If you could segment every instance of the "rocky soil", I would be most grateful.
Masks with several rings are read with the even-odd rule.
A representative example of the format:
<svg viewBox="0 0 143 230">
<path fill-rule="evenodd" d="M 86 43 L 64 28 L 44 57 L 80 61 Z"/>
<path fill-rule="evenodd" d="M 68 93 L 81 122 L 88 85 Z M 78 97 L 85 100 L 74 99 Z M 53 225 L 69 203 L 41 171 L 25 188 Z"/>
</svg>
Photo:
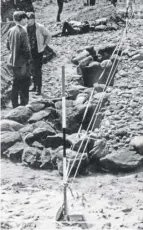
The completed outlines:
<svg viewBox="0 0 143 230">
<path fill-rule="evenodd" d="M 59 222 L 55 222 L 55 215 L 62 202 L 63 197 L 62 190 L 62 169 L 61 144 L 62 140 L 61 131 L 61 67 L 65 64 L 67 103 L 67 121 L 68 127 L 67 148 L 75 144 L 73 152 L 68 152 L 71 163 L 80 144 L 84 137 L 93 109 L 97 104 L 98 99 L 103 95 L 104 84 L 96 84 L 93 98 L 88 115 L 85 120 L 82 129 L 82 133 L 79 139 L 72 134 L 77 133 L 79 125 L 86 107 L 92 88 L 83 87 L 83 80 L 81 75 L 77 74 L 77 66 L 71 62 L 71 59 L 88 46 L 93 46 L 97 48 L 117 43 L 123 33 L 123 25 L 116 31 L 108 31 L 94 32 L 83 35 L 53 38 L 50 45 L 58 55 L 47 64 L 43 66 L 43 93 L 39 98 L 30 92 L 30 102 L 28 106 L 12 110 L 10 101 L 1 112 L 1 117 L 6 120 L 1 121 L 2 132 L 1 136 L 2 158 L 1 162 L 2 174 L 1 184 L 2 194 L 2 229 L 81 229 L 85 225 L 69 222 L 66 226 Z M 85 155 L 80 168 L 80 173 L 73 183 L 73 196 L 68 189 L 69 207 L 70 214 L 83 214 L 90 229 L 143 229 L 142 206 L 143 198 L 142 194 L 143 158 L 143 125 L 142 121 L 143 113 L 143 83 L 142 79 L 143 73 L 143 41 L 142 37 L 143 27 L 141 16 L 142 3 L 140 6 L 140 13 L 136 5 L 136 18 L 131 20 L 124 38 L 122 48 L 123 54 L 117 57 L 120 60 L 113 84 L 107 87 L 101 110 L 97 115 L 99 119 L 87 136 L 91 139 L 86 148 Z M 74 1 L 65 4 L 62 19 L 70 18 L 84 20 L 93 20 L 100 17 L 115 16 L 116 12 L 112 6 L 104 2 L 94 7 L 83 7 L 80 1 Z M 56 9 L 55 3 L 44 2 L 35 5 L 37 10 L 37 19 L 48 26 L 51 33 L 59 30 L 61 25 L 55 25 Z M 3 88 L 10 91 L 9 83 L 12 79 L 9 77 Z M 117 8 L 119 12 L 123 12 L 124 3 L 120 3 Z M 2 55 L 4 62 L 8 52 L 3 47 Z M 10 76 L 6 71 L 3 76 Z M 3 45 L 6 39 L 2 39 Z"/>
</svg>

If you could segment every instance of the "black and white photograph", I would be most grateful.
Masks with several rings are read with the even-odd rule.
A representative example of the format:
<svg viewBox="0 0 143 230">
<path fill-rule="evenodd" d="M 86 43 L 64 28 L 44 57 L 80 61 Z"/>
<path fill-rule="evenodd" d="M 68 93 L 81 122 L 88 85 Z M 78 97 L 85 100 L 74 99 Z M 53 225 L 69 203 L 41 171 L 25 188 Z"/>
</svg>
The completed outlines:
<svg viewBox="0 0 143 230">
<path fill-rule="evenodd" d="M 1 151 L 0 176 L 1 183 L 0 188 L 1 203 L 0 230 L 133 230 L 143 230 L 143 0 L 1 0 L 0 4 L 1 8 L 1 66 L 0 71 L 1 93 L 0 141 Z"/>
</svg>

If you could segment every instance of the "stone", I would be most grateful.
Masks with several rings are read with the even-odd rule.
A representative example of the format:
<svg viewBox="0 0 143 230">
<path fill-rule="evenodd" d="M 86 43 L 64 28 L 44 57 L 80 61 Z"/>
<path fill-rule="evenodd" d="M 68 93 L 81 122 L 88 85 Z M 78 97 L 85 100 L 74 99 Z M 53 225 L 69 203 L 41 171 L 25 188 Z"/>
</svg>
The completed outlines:
<svg viewBox="0 0 143 230">
<path fill-rule="evenodd" d="M 79 63 L 79 65 L 77 67 L 77 73 L 80 75 L 82 75 L 82 68 L 86 67 L 87 66 L 93 61 L 93 57 L 91 56 L 90 56 L 83 58 Z"/>
<path fill-rule="evenodd" d="M 17 162 L 21 162 L 22 160 L 22 156 L 25 146 L 23 142 L 18 142 L 16 143 L 4 152 L 3 154 L 9 158 L 13 161 Z"/>
<path fill-rule="evenodd" d="M 78 85 L 74 85 L 70 87 L 68 91 L 68 99 L 71 100 L 75 100 L 77 96 L 79 93 L 80 92 L 81 92 L 86 88 L 84 86 Z"/>
<path fill-rule="evenodd" d="M 42 120 L 38 121 L 35 123 L 33 125 L 34 130 L 40 128 L 44 128 L 42 129 L 47 130 L 47 132 L 48 134 L 46 135 L 55 135 L 56 133 L 54 128 L 54 124 L 50 123 L 51 122 L 46 122 Z"/>
<path fill-rule="evenodd" d="M 142 156 L 138 154 L 137 155 L 135 151 L 131 151 L 127 148 L 121 148 L 123 149 L 119 150 L 107 155 L 104 157 L 100 159 L 100 164 L 101 162 L 102 167 L 111 172 L 129 172 L 139 168 L 139 167 L 143 166 L 143 156 Z"/>
<path fill-rule="evenodd" d="M 104 31 L 108 28 L 107 27 L 106 25 L 98 25 L 100 26 L 95 26 L 94 31 Z"/>
<path fill-rule="evenodd" d="M 136 136 L 131 140 L 130 145 L 131 146 L 140 154 L 143 155 L 143 136 Z"/>
<path fill-rule="evenodd" d="M 45 138 L 44 139 L 48 136 L 46 135 L 55 135 L 56 134 L 53 128 L 49 125 L 49 126 L 48 130 L 47 127 L 43 128 L 38 128 L 34 129 L 33 133 L 34 137 L 36 140 L 41 139 Z"/>
<path fill-rule="evenodd" d="M 69 170 L 71 167 L 73 163 L 73 166 L 69 176 L 73 175 L 75 173 L 78 166 L 79 163 L 79 168 L 77 172 L 77 176 L 79 174 L 86 174 L 87 167 L 88 165 L 88 161 L 87 154 L 85 153 L 79 153 L 77 156 L 77 152 L 70 149 L 68 149 L 66 150 L 67 160 L 67 164 L 69 161 Z M 57 167 L 60 175 L 62 176 L 63 174 L 63 150 L 61 150 L 63 149 L 59 150 L 57 157 L 56 164 L 57 162 Z M 75 162 L 74 160 L 75 158 Z"/>
<path fill-rule="evenodd" d="M 62 101 L 59 101 L 55 103 L 55 105 L 56 109 L 61 110 L 62 110 Z M 73 100 L 66 100 L 66 108 L 73 107 Z"/>
<path fill-rule="evenodd" d="M 78 54 L 77 55 L 76 57 L 73 57 L 71 61 L 73 62 L 71 63 L 77 64 L 75 65 L 79 64 L 80 61 L 86 57 L 89 56 L 89 52 L 86 50 L 84 50 Z"/>
<path fill-rule="evenodd" d="M 105 84 L 100 84 L 96 83 L 93 85 L 95 90 L 99 93 L 99 92 L 103 92 L 104 88 L 105 88 Z"/>
<path fill-rule="evenodd" d="M 99 62 L 94 62 L 96 61 L 92 62 L 86 67 L 82 68 L 82 74 L 84 85 L 84 86 L 88 87 L 92 87 L 94 83 L 98 82 L 100 76 L 102 72 L 102 69 Z"/>
<path fill-rule="evenodd" d="M 28 119 L 32 116 L 32 112 L 31 109 L 30 109 L 25 106 L 18 106 L 18 107 L 14 109 L 5 116 L 5 119 L 9 119 L 20 123 L 23 124 L 27 121 L 28 121 Z"/>
<path fill-rule="evenodd" d="M 74 106 L 78 105 L 79 104 L 84 104 L 88 99 L 88 94 L 84 93 L 80 93 L 79 95 L 78 93 L 76 100 L 74 102 Z"/>
<path fill-rule="evenodd" d="M 42 150 L 32 147 L 26 147 L 24 151 L 22 157 L 22 162 L 27 164 L 29 166 L 33 168 L 52 169 L 53 167 L 51 159 L 51 156 L 48 150 Z"/>
<path fill-rule="evenodd" d="M 80 126 L 81 122 L 82 122 L 82 128 L 85 129 L 86 129 L 89 124 L 90 121 L 92 116 L 95 109 L 95 105 L 94 104 L 90 104 L 88 108 L 88 110 L 83 120 L 83 117 L 84 113 L 87 106 L 86 104 L 78 104 L 77 106 L 72 109 L 67 109 L 67 133 L 69 134 L 77 132 Z"/>
<path fill-rule="evenodd" d="M 94 140 L 90 139 L 90 137 L 88 135 L 80 134 L 78 137 L 77 133 L 73 133 L 73 134 L 67 136 L 67 140 L 71 141 L 72 145 L 72 149 L 77 152 L 82 152 L 80 153 L 84 152 L 89 153 L 91 149 L 92 149 L 94 144 Z"/>
<path fill-rule="evenodd" d="M 99 18 L 101 19 L 96 19 L 95 22 L 96 27 L 98 25 L 106 25 L 107 21 L 107 18 Z"/>
<path fill-rule="evenodd" d="M 36 102 L 31 102 L 31 103 L 26 106 L 26 107 L 30 108 L 33 112 L 38 112 L 44 109 L 45 108 L 45 104 L 44 103 Z"/>
<path fill-rule="evenodd" d="M 36 142 L 33 142 L 32 147 L 39 148 L 41 150 L 43 150 L 44 146 L 40 143 L 38 141 L 34 141 Z"/>
<path fill-rule="evenodd" d="M 128 73 L 126 71 L 122 70 L 121 70 L 117 73 L 122 77 L 128 77 Z"/>
<path fill-rule="evenodd" d="M 33 123 L 41 120 L 44 119 L 48 118 L 49 114 L 50 116 L 51 110 L 48 111 L 42 110 L 38 112 L 33 114 L 32 116 L 28 121 L 29 123 Z"/>
<path fill-rule="evenodd" d="M 110 59 L 109 60 L 105 60 L 100 63 L 100 65 L 102 69 L 106 68 L 111 67 L 112 63 Z"/>
<path fill-rule="evenodd" d="M 49 136 L 49 134 L 45 139 L 41 140 L 40 139 L 40 143 L 44 145 L 46 149 L 47 148 L 51 148 L 54 149 L 58 148 L 58 147 L 63 145 L 63 135 L 64 134 L 60 133 L 53 136 Z M 66 139 L 66 143 L 65 143 L 67 148 L 69 148 L 71 146 L 71 142 L 70 141 Z"/>
<path fill-rule="evenodd" d="M 20 130 L 23 126 L 23 125 L 17 122 L 11 120 L 5 119 L 3 120 L 1 120 L 0 123 L 1 131 L 16 131 Z"/>
<path fill-rule="evenodd" d="M 44 97 L 40 98 L 42 97 L 40 97 L 36 99 L 36 103 L 42 103 L 46 106 L 44 107 L 51 107 L 55 108 L 54 102 L 51 100 L 50 101 L 48 97 L 47 99 L 45 94 Z"/>
<path fill-rule="evenodd" d="M 109 153 L 107 148 L 106 145 L 106 140 L 104 139 L 98 139 L 100 140 L 95 140 L 94 143 L 93 147 L 89 154 L 90 161 L 95 160 L 99 160 L 107 155 L 109 154 L 107 153 Z"/>
<path fill-rule="evenodd" d="M 24 140 L 27 145 L 31 146 L 35 140 L 33 133 L 27 133 L 29 134 L 25 135 Z"/>
<path fill-rule="evenodd" d="M 129 130 L 125 127 L 123 128 L 121 128 L 115 131 L 115 135 L 118 136 L 122 136 L 127 135 Z"/>
<path fill-rule="evenodd" d="M 140 61 L 138 64 L 139 67 L 142 68 L 143 68 L 143 61 Z"/>
<path fill-rule="evenodd" d="M 143 59 L 143 51 L 139 51 L 141 52 L 137 54 L 132 57 L 132 60 L 138 60 L 142 61 Z"/>
<path fill-rule="evenodd" d="M 21 142 L 22 140 L 21 135 L 17 132 L 3 132 L 0 137 L 1 148 L 1 152 L 3 155 L 3 151 L 4 152 L 9 148 L 15 144 L 17 142 Z"/>
<path fill-rule="evenodd" d="M 29 133 L 32 133 L 34 128 L 33 125 L 34 124 L 26 124 L 24 127 L 19 130 L 19 131 L 23 138 L 24 137 Z"/>
</svg>

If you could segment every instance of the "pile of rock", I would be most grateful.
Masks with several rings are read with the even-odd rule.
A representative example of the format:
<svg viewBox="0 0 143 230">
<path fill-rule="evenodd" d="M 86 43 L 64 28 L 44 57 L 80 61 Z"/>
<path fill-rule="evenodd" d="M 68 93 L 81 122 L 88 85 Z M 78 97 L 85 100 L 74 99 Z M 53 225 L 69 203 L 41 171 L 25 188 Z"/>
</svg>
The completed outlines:
<svg viewBox="0 0 143 230">
<path fill-rule="evenodd" d="M 109 45 L 98 47 L 90 46 L 92 47 L 87 47 L 82 51 L 74 57 L 72 59 L 72 63 L 76 64 L 77 66 L 77 73 L 83 77 L 84 86 L 91 87 L 92 87 L 94 83 L 96 83 L 105 84 L 107 80 L 109 73 L 113 75 L 112 80 L 109 85 L 113 85 L 114 77 L 117 70 L 116 71 L 116 66 L 118 62 L 120 57 L 121 51 L 118 53 L 116 51 L 114 55 L 111 54 L 115 51 L 116 45 L 114 44 L 109 44 Z M 114 68 L 111 67 L 114 62 Z M 102 78 L 101 76 L 102 73 Z"/>
<path fill-rule="evenodd" d="M 104 93 L 104 99 L 102 103 L 101 112 L 94 114 L 97 119 L 95 124 L 91 123 L 92 129 L 89 125 L 93 115 L 93 113 L 99 100 L 103 96 L 103 92 L 104 85 L 100 85 L 96 84 L 95 91 L 87 113 L 83 121 L 81 126 L 81 122 L 88 103 L 88 100 L 92 89 L 77 85 L 70 89 L 67 102 L 67 134 L 66 138 L 67 160 L 71 166 L 76 156 L 73 168 L 71 172 L 71 176 L 74 173 L 81 160 L 81 162 L 78 173 L 85 174 L 90 170 L 95 171 L 104 169 L 112 172 L 117 171 L 131 171 L 141 166 L 143 162 L 142 149 L 142 137 L 140 137 L 139 141 L 135 139 L 130 143 L 133 147 L 132 151 L 126 148 L 116 152 L 116 148 L 112 152 L 108 142 L 110 129 L 108 129 L 108 134 L 105 130 L 105 123 L 103 129 L 103 121 L 105 121 L 103 113 L 107 111 L 107 107 L 110 106 L 108 101 L 112 87 L 108 87 L 107 92 Z M 2 157 L 6 157 L 14 161 L 22 162 L 30 167 L 42 169 L 57 169 L 62 176 L 63 168 L 63 147 L 62 120 L 62 104 L 61 100 L 51 101 L 47 99 L 40 99 L 32 102 L 26 106 L 20 106 L 14 109 L 1 120 L 1 147 Z M 123 129 L 119 129 L 115 132 L 117 137 L 128 135 L 128 130 Z M 79 127 L 82 127 L 80 133 L 78 133 Z M 105 132 L 101 136 L 101 131 Z"/>
</svg>

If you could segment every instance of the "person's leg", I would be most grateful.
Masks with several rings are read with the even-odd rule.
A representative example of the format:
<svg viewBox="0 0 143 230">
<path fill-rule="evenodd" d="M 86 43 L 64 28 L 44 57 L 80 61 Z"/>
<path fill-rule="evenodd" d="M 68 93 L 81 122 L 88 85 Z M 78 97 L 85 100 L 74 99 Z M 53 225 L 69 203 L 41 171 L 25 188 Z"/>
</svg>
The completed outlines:
<svg viewBox="0 0 143 230">
<path fill-rule="evenodd" d="M 34 56 L 32 56 L 30 63 L 30 76 L 32 76 L 32 80 L 33 84 L 32 90 L 31 88 L 30 91 L 35 92 L 36 92 L 36 84 L 35 80 L 36 76 L 35 78 L 36 72 L 35 68 L 36 70 L 36 61 Z"/>
<path fill-rule="evenodd" d="M 18 98 L 19 88 L 19 84 L 18 80 L 14 79 L 13 82 L 12 88 L 12 92 L 11 97 L 13 109 L 14 108 L 18 107 Z"/>
<path fill-rule="evenodd" d="M 43 52 L 39 53 L 38 52 L 36 59 L 36 75 L 35 82 L 37 89 L 37 95 L 40 95 L 41 94 L 42 80 L 42 67 L 43 61 L 42 63 L 43 57 Z"/>
<path fill-rule="evenodd" d="M 63 0 L 57 0 L 58 8 L 57 18 L 57 22 L 61 21 L 60 20 L 60 14 L 62 13 L 63 7 Z"/>
<path fill-rule="evenodd" d="M 68 22 L 64 22 L 62 32 L 63 35 L 71 35 L 75 34 L 75 30 L 73 28 Z"/>
<path fill-rule="evenodd" d="M 19 104 L 24 105 L 28 104 L 29 100 L 29 91 L 30 81 L 30 77 L 26 77 L 25 79 L 21 80 L 20 85 L 20 101 L 21 103 Z"/>
</svg>

